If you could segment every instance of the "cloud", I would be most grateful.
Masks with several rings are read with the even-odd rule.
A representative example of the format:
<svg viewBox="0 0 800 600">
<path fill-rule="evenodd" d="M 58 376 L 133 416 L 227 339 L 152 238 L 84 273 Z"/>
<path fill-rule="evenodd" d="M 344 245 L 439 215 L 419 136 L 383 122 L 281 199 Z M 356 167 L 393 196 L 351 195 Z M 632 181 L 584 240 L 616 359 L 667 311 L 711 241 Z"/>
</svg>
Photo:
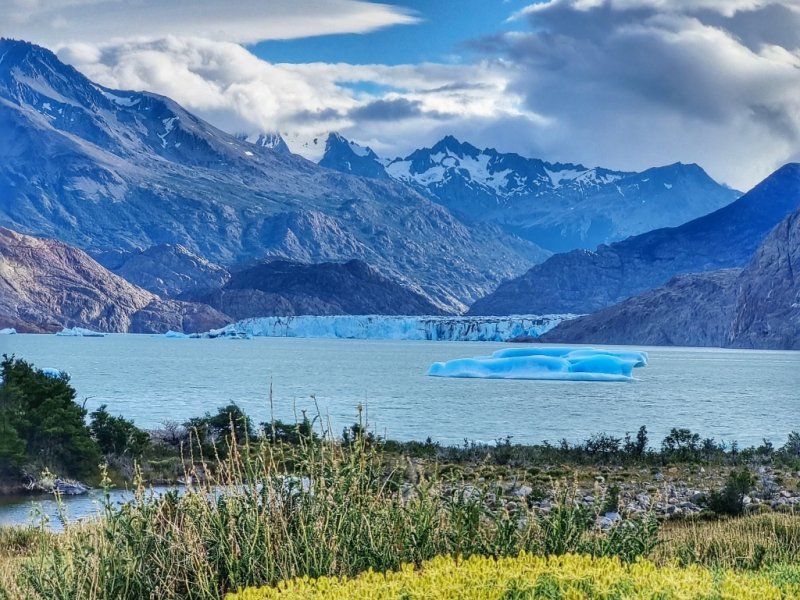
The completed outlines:
<svg viewBox="0 0 800 600">
<path fill-rule="evenodd" d="M 112 0 L 0 0 L 0 35 L 21 38 L 52 47 L 74 42 L 100 44 L 110 41 L 140 37 L 154 39 L 170 36 L 192 36 L 239 43 L 252 43 L 269 39 L 286 39 L 345 33 L 364 33 L 390 26 L 416 23 L 418 19 L 414 13 L 400 7 L 358 0 L 238 0 L 231 2 L 216 0 L 139 0 L 135 2 Z"/>
<path fill-rule="evenodd" d="M 356 122 L 367 121 L 399 121 L 423 116 L 434 119 L 447 119 L 448 115 L 435 111 L 423 111 L 422 103 L 417 100 L 411 100 L 401 97 L 390 99 L 379 99 L 351 110 L 348 116 Z"/>
<path fill-rule="evenodd" d="M 259 59 L 242 47 L 240 42 L 267 37 L 291 37 L 343 30 L 362 31 L 411 21 L 417 17 L 392 6 L 349 0 L 308 0 L 236 3 L 231 10 L 208 0 L 164 2 L 123 3 L 112 0 L 0 0 L 1 32 L 22 35 L 28 26 L 58 41 L 59 56 L 101 84 L 114 88 L 149 90 L 169 96 L 221 128 L 235 133 L 288 132 L 299 140 L 323 137 L 328 131 L 338 131 L 386 156 L 399 156 L 450 133 L 475 144 L 547 159 L 631 170 L 676 162 L 698 162 L 718 179 L 745 190 L 783 163 L 800 155 L 800 0 L 552 0 L 532 5 L 515 16 L 515 30 L 471 42 L 472 62 L 453 64 L 274 64 Z M 133 16 L 112 23 L 115 9 L 124 5 L 135 8 Z M 99 15 L 90 25 L 74 22 L 74 16 L 97 11 Z M 185 21 L 167 17 L 182 6 Z M 320 144 L 298 145 L 310 156 Z M 137 37 L 152 24 L 148 38 Z M 269 4 L 269 16 L 257 11 Z"/>
<path fill-rule="evenodd" d="M 201 39 L 170 36 L 159 40 L 135 40 L 103 45 L 81 43 L 64 45 L 58 53 L 60 58 L 76 67 L 91 79 L 109 88 L 153 91 L 170 97 L 215 125 L 230 132 L 252 134 L 267 131 L 287 132 L 301 140 L 313 139 L 335 130 L 395 155 L 431 141 L 429 131 L 466 132 L 462 125 L 519 116 L 522 98 L 505 90 L 510 80 L 506 67 L 494 60 L 465 65 L 426 64 L 389 66 L 316 63 L 300 64 L 275 64 L 259 59 L 238 44 Z M 309 145 L 309 155 L 319 145 Z"/>
<path fill-rule="evenodd" d="M 530 30 L 481 40 L 477 47 L 483 52 L 503 56 L 518 67 L 518 73 L 508 88 L 524 97 L 526 109 L 544 115 L 553 125 L 542 142 L 557 158 L 628 168 L 642 168 L 650 164 L 680 161 L 701 163 L 716 177 L 745 189 L 797 153 L 800 142 L 800 19 L 797 1 L 771 2 L 751 0 L 553 0 L 522 11 Z"/>
</svg>

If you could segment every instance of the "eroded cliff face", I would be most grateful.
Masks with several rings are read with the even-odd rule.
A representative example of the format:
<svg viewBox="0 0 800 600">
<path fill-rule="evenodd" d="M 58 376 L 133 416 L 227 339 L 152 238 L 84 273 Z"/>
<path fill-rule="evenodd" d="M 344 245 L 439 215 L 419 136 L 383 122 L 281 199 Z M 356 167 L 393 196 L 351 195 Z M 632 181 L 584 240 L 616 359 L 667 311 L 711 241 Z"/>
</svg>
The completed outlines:
<svg viewBox="0 0 800 600">
<path fill-rule="evenodd" d="M 542 336 L 540 341 L 566 343 L 594 343 L 631 345 L 720 346 L 724 344 L 730 328 L 730 316 L 736 304 L 736 293 L 741 269 L 728 269 L 706 273 L 681 275 L 671 280 L 664 286 L 654 289 L 592 314 L 565 322 L 552 331 Z"/>
<path fill-rule="evenodd" d="M 228 317 L 207 306 L 183 302 L 163 301 L 156 295 L 132 284 L 107 270 L 82 251 L 61 242 L 24 235 L 0 227 L 0 327 L 13 327 L 23 332 L 53 332 L 65 327 L 84 327 L 104 332 L 162 333 L 171 328 L 187 331 L 203 331 L 231 322 Z"/>
<path fill-rule="evenodd" d="M 540 341 L 552 342 L 654 345 L 720 346 L 745 348 L 798 350 L 800 344 L 800 209 L 787 217 L 771 231 L 745 269 L 729 269 L 679 276 L 662 286 L 586 316 L 565 322 L 543 336 Z"/>
<path fill-rule="evenodd" d="M 111 251 L 96 253 L 94 257 L 105 267 L 132 283 L 164 298 L 175 298 L 181 294 L 201 289 L 222 287 L 230 278 L 228 270 L 199 256 L 178 244 L 163 244 L 140 251 Z"/>
<path fill-rule="evenodd" d="M 739 284 L 738 302 L 726 344 L 732 347 L 745 348 L 763 348 L 800 349 L 800 211 L 796 211 L 773 230 L 759 249 L 750 264 L 742 274 Z"/>
</svg>

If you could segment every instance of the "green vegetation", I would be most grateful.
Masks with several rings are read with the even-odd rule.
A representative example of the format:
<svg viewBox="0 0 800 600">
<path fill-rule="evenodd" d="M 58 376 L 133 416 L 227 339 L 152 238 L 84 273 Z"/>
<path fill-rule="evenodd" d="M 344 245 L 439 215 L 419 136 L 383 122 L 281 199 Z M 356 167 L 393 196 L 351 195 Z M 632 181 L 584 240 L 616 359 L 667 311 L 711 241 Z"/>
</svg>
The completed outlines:
<svg viewBox="0 0 800 600">
<path fill-rule="evenodd" d="M 31 465 L 39 470 L 47 468 L 71 477 L 88 477 L 95 472 L 100 461 L 100 452 L 85 423 L 86 411 L 75 402 L 75 392 L 66 376 L 50 377 L 25 362 L 4 356 L 0 368 L 3 383 L 0 387 L 0 476 L 17 476 L 23 468 Z"/>
</svg>

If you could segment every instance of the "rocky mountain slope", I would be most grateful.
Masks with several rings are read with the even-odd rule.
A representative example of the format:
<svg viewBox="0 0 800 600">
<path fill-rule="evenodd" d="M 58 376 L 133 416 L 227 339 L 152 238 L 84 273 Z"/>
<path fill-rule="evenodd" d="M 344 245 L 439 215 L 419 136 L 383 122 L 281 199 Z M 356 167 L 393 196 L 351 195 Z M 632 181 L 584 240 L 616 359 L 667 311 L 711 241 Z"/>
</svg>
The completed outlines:
<svg viewBox="0 0 800 600">
<path fill-rule="evenodd" d="M 410 289 L 384 276 L 362 261 L 352 260 L 345 263 L 307 264 L 283 260 L 273 260 L 234 273 L 228 283 L 221 289 L 185 295 L 181 297 L 205 303 L 238 320 L 250 317 L 305 315 L 442 315 L 441 309 L 429 301 L 421 292 Z"/>
<path fill-rule="evenodd" d="M 105 332 L 162 333 L 170 329 L 191 332 L 201 332 L 230 323 L 228 317 L 205 305 L 162 299 L 108 271 L 82 251 L 57 241 L 26 236 L 5 228 L 0 228 L 0 328 L 11 327 L 23 332 L 54 332 L 66 327 L 82 327 Z"/>
<path fill-rule="evenodd" d="M 228 270 L 197 255 L 180 245 L 163 244 L 146 249 L 128 252 L 120 250 L 101 252 L 94 256 L 97 261 L 110 270 L 132 283 L 162 297 L 173 298 L 185 293 L 203 289 L 222 287 L 231 278 Z"/>
<path fill-rule="evenodd" d="M 552 251 L 563 251 L 579 248 L 593 249 L 599 244 L 612 242 L 658 228 L 679 225 L 729 204 L 742 194 L 714 182 L 698 165 L 677 164 L 650 169 L 640 173 L 623 172 L 574 164 L 551 163 L 489 148 L 481 150 L 448 135 L 432 147 L 419 149 L 404 158 L 388 159 L 380 158 L 369 148 L 365 148 L 333 133 L 327 139 L 325 153 L 319 164 L 339 171 L 373 178 L 403 182 L 453 211 L 470 219 L 495 223 Z"/>
<path fill-rule="evenodd" d="M 273 255 L 304 261 L 361 259 L 406 282 L 418 283 L 430 299 L 445 310 L 462 309 L 503 280 L 519 274 L 548 255 L 533 244 L 502 232 L 497 226 L 460 221 L 446 208 L 395 182 L 343 175 L 286 152 L 273 140 L 251 143 L 216 129 L 168 99 L 154 94 L 113 90 L 97 86 L 43 48 L 23 42 L 1 40 L 0 53 L 0 224 L 28 233 L 53 237 L 89 251 L 138 250 L 164 244 L 179 244 L 204 259 L 225 266 Z"/>
<path fill-rule="evenodd" d="M 540 341 L 560 343 L 593 343 L 629 345 L 692 346 L 721 346 L 729 332 L 732 312 L 736 308 L 738 282 L 742 269 L 726 269 L 705 273 L 679 275 L 665 285 L 636 296 L 587 316 L 563 322 L 554 330 L 543 336 Z"/>
<path fill-rule="evenodd" d="M 702 346 L 725 346 L 743 348 L 800 349 L 800 228 L 800 209 L 786 218 L 769 234 L 745 269 L 731 269 L 679 276 L 662 286 L 587 316 L 564 322 L 540 338 L 547 342 Z"/>
<path fill-rule="evenodd" d="M 601 246 L 594 252 L 579 250 L 555 255 L 522 276 L 500 285 L 495 292 L 476 302 L 470 309 L 469 314 L 480 315 L 574 313 L 591 313 L 663 284 L 673 277 L 682 273 L 703 272 L 746 265 L 769 232 L 790 213 L 800 207 L 800 164 L 788 164 L 774 173 L 737 201 L 715 212 L 675 228 L 660 229 L 613 244 Z"/>
<path fill-rule="evenodd" d="M 727 346 L 743 348 L 778 348 L 800 350 L 800 211 L 795 211 L 773 230 L 761 246 L 739 280 L 738 300 L 732 324 L 726 342 Z"/>
</svg>

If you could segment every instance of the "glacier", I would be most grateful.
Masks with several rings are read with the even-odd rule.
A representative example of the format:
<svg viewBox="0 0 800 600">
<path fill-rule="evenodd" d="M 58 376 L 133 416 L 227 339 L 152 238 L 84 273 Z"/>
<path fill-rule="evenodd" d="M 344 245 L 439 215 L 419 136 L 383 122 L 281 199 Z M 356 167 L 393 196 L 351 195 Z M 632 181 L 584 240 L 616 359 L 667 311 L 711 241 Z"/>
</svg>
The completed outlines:
<svg viewBox="0 0 800 600">
<path fill-rule="evenodd" d="M 16 335 L 17 333 L 16 329 L 12 328 L 3 328 L 1 329 L 0 330 L 0 335 Z"/>
<path fill-rule="evenodd" d="M 395 316 L 373 315 L 305 316 L 290 316 L 251 318 L 193 337 L 216 338 L 282 337 L 363 339 L 455 341 L 505 341 L 522 336 L 537 337 L 553 328 L 562 321 L 576 315 L 560 315 L 492 317 Z"/>
<path fill-rule="evenodd" d="M 65 337 L 105 337 L 106 333 L 98 332 L 89 329 L 78 327 L 71 328 L 65 328 L 60 331 L 54 335 Z"/>
<path fill-rule="evenodd" d="M 502 379 L 562 380 L 579 381 L 609 381 L 616 382 L 633 380 L 633 369 L 646 366 L 648 361 L 648 353 L 640 351 L 615 351 L 590 348 L 550 347 L 539 348 L 515 348 L 496 351 L 490 356 L 457 359 L 446 362 L 436 362 L 429 368 L 428 375 L 436 377 Z"/>
</svg>

